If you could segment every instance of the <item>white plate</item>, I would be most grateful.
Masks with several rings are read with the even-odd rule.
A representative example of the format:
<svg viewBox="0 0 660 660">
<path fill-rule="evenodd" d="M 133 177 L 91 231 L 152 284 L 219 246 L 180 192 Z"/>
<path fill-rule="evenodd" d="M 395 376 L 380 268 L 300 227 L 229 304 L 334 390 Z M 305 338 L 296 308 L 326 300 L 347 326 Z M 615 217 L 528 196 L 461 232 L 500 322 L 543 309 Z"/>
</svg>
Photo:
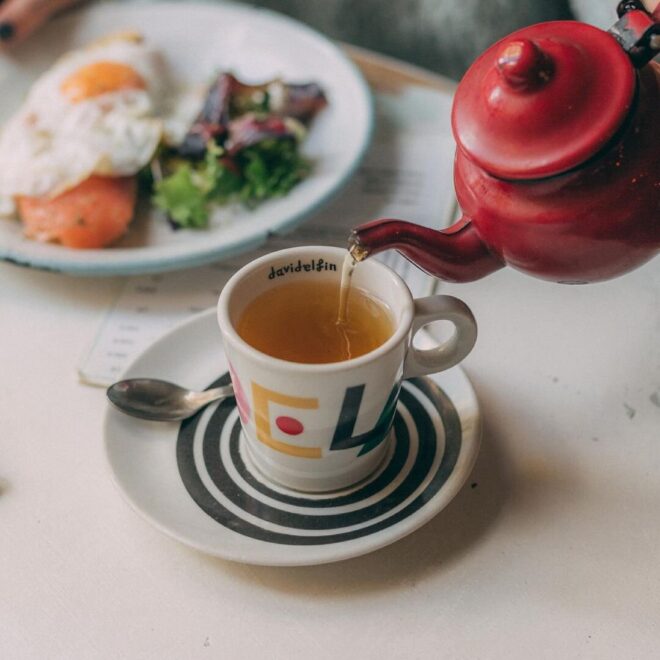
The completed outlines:
<svg viewBox="0 0 660 660">
<path fill-rule="evenodd" d="M 327 93 L 329 105 L 318 115 L 303 146 L 303 152 L 315 162 L 312 175 L 283 198 L 267 202 L 254 211 L 221 208 L 213 215 L 211 228 L 204 231 L 172 230 L 162 218 L 148 212 L 138 218 L 125 238 L 115 246 L 101 250 L 74 250 L 24 239 L 19 222 L 0 222 L 0 258 L 24 265 L 83 275 L 114 275 L 164 271 L 200 265 L 255 248 L 266 240 L 269 233 L 286 233 L 324 203 L 350 178 L 369 144 L 373 122 L 372 100 L 367 85 L 358 70 L 333 42 L 300 23 L 269 11 L 231 4 L 167 3 L 145 4 L 95 4 L 54 21 L 34 39 L 16 50 L 11 57 L 0 57 L 0 125 L 16 110 L 33 80 L 61 54 L 102 35 L 125 29 L 138 29 L 165 54 L 176 78 L 192 83 L 207 83 L 218 69 L 228 69 L 247 81 L 261 81 L 279 76 L 291 82 L 317 81 Z"/>
<path fill-rule="evenodd" d="M 238 418 L 233 399 L 212 406 L 182 424 L 149 422 L 127 416 L 108 406 L 104 426 L 106 453 L 116 484 L 136 511 L 157 528 L 180 541 L 209 554 L 241 562 L 266 565 L 307 565 L 336 561 L 371 552 L 413 532 L 443 509 L 459 491 L 473 467 L 480 443 L 480 416 L 475 394 L 463 371 L 456 367 L 434 377 L 407 381 L 403 386 L 394 427 L 395 441 L 384 465 L 374 477 L 350 489 L 328 495 L 306 495 L 270 484 L 253 468 L 243 446 Z M 124 376 L 131 377 L 149 376 L 162 378 L 202 390 L 220 379 L 229 380 L 214 309 L 196 316 L 165 335 L 139 357 Z"/>
</svg>

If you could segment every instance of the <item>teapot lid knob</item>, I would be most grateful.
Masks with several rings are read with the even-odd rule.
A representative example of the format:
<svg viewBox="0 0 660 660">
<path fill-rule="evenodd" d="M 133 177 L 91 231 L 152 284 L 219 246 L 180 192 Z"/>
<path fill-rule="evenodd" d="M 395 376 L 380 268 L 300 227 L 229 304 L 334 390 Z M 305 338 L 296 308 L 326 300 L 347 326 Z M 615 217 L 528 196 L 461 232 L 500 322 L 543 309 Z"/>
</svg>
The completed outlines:
<svg viewBox="0 0 660 660">
<path fill-rule="evenodd" d="M 534 41 L 522 38 L 506 42 L 499 51 L 496 62 L 500 74 L 506 83 L 513 89 L 530 90 L 536 88 L 549 80 L 552 74 L 553 66 L 552 60 L 548 54 L 542 51 Z"/>
</svg>

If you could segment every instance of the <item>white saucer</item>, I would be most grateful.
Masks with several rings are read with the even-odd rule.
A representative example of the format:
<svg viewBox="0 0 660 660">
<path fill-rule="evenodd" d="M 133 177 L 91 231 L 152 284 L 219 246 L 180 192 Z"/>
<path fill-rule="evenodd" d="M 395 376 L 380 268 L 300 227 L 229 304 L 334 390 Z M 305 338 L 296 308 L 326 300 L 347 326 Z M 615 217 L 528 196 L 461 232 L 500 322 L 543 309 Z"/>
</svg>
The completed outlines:
<svg viewBox="0 0 660 660">
<path fill-rule="evenodd" d="M 426 523 L 451 501 L 468 477 L 477 456 L 480 439 L 480 415 L 474 391 L 462 370 L 457 367 L 430 378 L 417 378 L 403 384 L 394 427 L 395 441 L 383 466 L 370 479 L 344 491 L 311 496 L 274 485 L 259 474 L 246 454 L 234 399 L 210 407 L 182 424 L 148 422 L 129 417 L 108 406 L 104 427 L 106 453 L 116 483 L 134 509 L 161 531 L 203 552 L 239 562 L 266 565 L 311 565 L 341 560 L 367 553 L 396 541 Z M 156 342 L 137 359 L 123 377 L 147 376 L 163 378 L 198 389 L 229 381 L 214 309 L 189 319 Z"/>
</svg>

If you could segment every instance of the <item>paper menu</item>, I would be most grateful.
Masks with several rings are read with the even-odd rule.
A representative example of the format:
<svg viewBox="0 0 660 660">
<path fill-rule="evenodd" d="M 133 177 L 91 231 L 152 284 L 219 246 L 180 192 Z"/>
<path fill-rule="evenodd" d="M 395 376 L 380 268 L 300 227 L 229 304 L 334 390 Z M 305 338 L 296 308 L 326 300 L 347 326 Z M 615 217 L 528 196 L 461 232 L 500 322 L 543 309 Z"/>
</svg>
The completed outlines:
<svg viewBox="0 0 660 660">
<path fill-rule="evenodd" d="M 412 104 L 409 96 L 378 97 L 378 128 L 371 147 L 362 164 L 350 182 L 329 205 L 286 236 L 274 235 L 259 249 L 218 263 L 193 269 L 128 278 L 116 301 L 103 320 L 92 346 L 78 370 L 81 381 L 87 384 L 106 386 L 117 380 L 136 357 L 159 336 L 190 315 L 215 306 L 222 286 L 239 267 L 265 253 L 292 246 L 318 244 L 345 247 L 350 228 L 370 219 L 380 217 L 397 217 L 436 227 L 449 223 L 454 204 L 452 181 L 453 144 L 448 125 L 448 104 L 446 95 L 424 90 L 422 115 L 430 120 L 420 120 L 414 109 L 419 106 L 419 98 Z M 433 280 L 395 252 L 388 252 L 378 257 L 402 276 L 416 297 L 430 294 Z M 429 112 L 428 103 L 437 104 L 436 113 Z M 413 106 L 406 112 L 406 103 Z"/>
</svg>

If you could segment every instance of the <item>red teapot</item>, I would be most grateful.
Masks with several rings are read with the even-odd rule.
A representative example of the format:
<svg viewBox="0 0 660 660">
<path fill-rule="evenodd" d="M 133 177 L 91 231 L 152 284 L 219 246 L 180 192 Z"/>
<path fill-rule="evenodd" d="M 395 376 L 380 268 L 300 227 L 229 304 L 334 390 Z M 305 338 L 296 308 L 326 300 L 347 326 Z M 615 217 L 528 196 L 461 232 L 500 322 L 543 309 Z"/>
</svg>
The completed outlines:
<svg viewBox="0 0 660 660">
<path fill-rule="evenodd" d="M 452 129 L 457 145 L 454 168 L 455 193 L 464 216 L 448 229 L 438 231 L 400 220 L 380 219 L 353 229 L 350 241 L 358 259 L 392 247 L 432 275 L 448 281 L 461 282 L 476 280 L 506 265 L 534 276 L 563 283 L 588 283 L 615 277 L 644 264 L 660 251 L 660 66 L 651 60 L 660 50 L 660 6 L 650 15 L 638 0 L 626 0 L 618 5 L 619 21 L 607 32 L 577 21 L 559 21 L 538 24 L 519 30 L 486 50 L 471 66 L 457 88 L 452 111 Z"/>
</svg>

